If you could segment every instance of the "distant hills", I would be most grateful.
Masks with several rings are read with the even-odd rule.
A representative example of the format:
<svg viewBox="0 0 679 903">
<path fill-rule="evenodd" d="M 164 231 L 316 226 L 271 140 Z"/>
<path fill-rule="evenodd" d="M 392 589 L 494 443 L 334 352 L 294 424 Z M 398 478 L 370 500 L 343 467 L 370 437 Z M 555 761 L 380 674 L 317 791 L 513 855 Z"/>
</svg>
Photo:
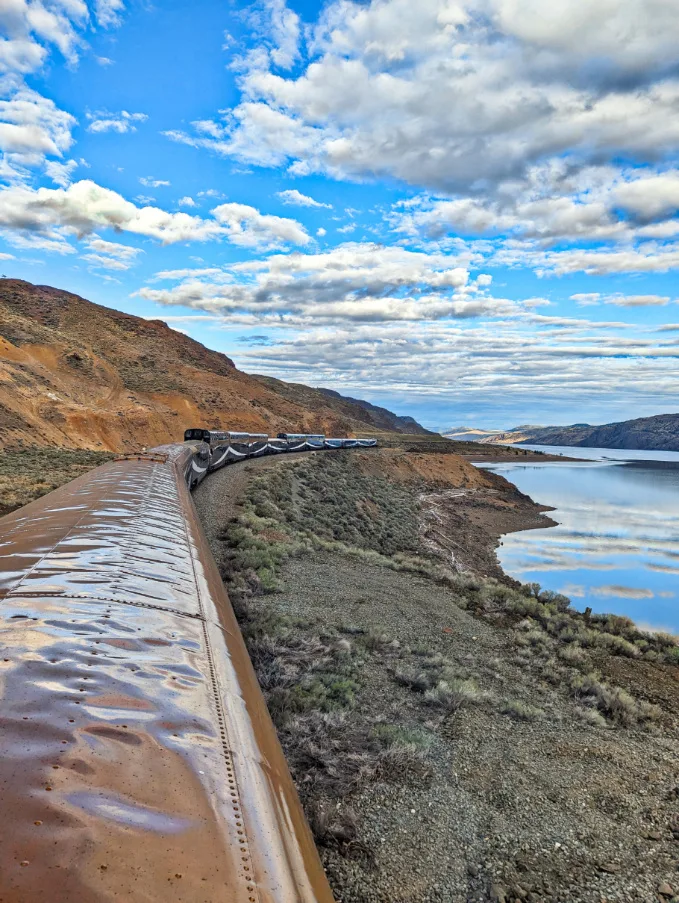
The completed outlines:
<svg viewBox="0 0 679 903">
<path fill-rule="evenodd" d="M 487 444 L 533 444 L 626 449 L 679 451 L 679 414 L 662 414 L 654 416 L 600 425 L 592 425 L 581 423 L 568 426 L 521 426 L 503 431 L 486 431 L 465 427 L 454 428 L 443 433 L 445 437 L 456 440 L 475 441 Z"/>
<path fill-rule="evenodd" d="M 207 426 L 275 433 L 279 431 L 323 432 L 329 435 L 369 435 L 378 432 L 425 433 L 420 424 L 364 402 L 343 398 L 335 393 L 242 373 L 226 355 L 209 349 L 159 320 L 148 320 L 109 309 L 62 290 L 13 279 L 1 279 L 0 284 L 0 448 L 16 445 L 61 446 L 117 451 L 177 441 L 188 426 Z"/>
</svg>

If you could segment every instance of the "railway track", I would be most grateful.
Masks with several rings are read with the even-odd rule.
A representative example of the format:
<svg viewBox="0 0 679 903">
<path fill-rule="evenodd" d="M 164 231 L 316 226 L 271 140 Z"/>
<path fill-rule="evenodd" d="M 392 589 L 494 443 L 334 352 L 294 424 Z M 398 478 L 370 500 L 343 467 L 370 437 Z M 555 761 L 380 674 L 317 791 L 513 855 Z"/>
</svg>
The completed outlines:
<svg viewBox="0 0 679 903">
<path fill-rule="evenodd" d="M 201 461 L 199 448 L 185 444 L 164 447 L 104 465 L 0 520 L 0 685 L 3 691 L 0 712 L 0 902 L 5 903 L 150 903 L 313 903 L 331 903 L 333 899 L 225 590 L 196 515 L 188 487 Z"/>
</svg>

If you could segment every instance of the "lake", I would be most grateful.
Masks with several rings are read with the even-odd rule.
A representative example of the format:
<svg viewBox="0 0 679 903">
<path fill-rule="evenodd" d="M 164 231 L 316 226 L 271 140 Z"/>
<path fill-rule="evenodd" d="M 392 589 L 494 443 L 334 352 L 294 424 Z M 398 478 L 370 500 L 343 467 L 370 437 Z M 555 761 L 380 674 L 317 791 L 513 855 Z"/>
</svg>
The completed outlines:
<svg viewBox="0 0 679 903">
<path fill-rule="evenodd" d="M 596 612 L 612 612 L 629 616 L 640 626 L 679 632 L 679 453 L 537 446 L 520 446 L 557 454 L 588 458 L 587 462 L 515 463 L 484 465 L 503 475 L 537 502 L 556 508 L 550 515 L 559 526 L 504 535 L 498 556 L 505 571 L 522 582 L 538 582 L 545 588 L 564 593 L 580 611 L 589 606 Z"/>
</svg>

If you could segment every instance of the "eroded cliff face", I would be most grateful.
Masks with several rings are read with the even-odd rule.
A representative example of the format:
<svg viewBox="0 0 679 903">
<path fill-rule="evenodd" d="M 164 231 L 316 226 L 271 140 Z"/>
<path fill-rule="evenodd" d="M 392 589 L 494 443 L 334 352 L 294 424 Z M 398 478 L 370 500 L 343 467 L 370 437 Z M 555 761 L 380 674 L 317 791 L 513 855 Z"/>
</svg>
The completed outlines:
<svg viewBox="0 0 679 903">
<path fill-rule="evenodd" d="M 18 445 L 58 446 L 117 451 L 179 440 L 185 428 L 197 425 L 272 433 L 279 430 L 320 431 L 330 435 L 369 434 L 373 425 L 360 405 L 341 404 L 306 386 L 298 399 L 293 388 L 281 395 L 261 380 L 238 371 L 229 357 L 206 348 L 158 320 L 146 320 L 100 306 L 67 292 L 18 280 L 0 280 L 0 448 Z"/>
</svg>

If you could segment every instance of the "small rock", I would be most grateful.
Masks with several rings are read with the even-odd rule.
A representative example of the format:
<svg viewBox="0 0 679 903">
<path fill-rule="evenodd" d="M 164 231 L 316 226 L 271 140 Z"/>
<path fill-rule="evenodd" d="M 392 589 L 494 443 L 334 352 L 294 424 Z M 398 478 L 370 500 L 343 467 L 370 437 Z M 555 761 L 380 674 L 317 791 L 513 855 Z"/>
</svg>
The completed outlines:
<svg viewBox="0 0 679 903">
<path fill-rule="evenodd" d="M 618 873 L 621 869 L 620 865 L 616 863 L 600 863 L 598 866 L 598 870 L 609 874 L 614 874 Z"/>
<path fill-rule="evenodd" d="M 646 832 L 646 838 L 654 840 L 662 840 L 662 833 L 657 830 L 650 830 Z"/>
<path fill-rule="evenodd" d="M 490 890 L 490 898 L 493 903 L 507 903 L 507 890 L 502 884 L 492 884 Z"/>
<path fill-rule="evenodd" d="M 661 882 L 657 889 L 657 891 L 660 895 L 671 898 L 674 894 L 672 887 L 666 882 Z"/>
<path fill-rule="evenodd" d="M 467 867 L 467 872 L 470 877 L 477 877 L 479 873 L 479 869 L 476 865 L 470 864 Z"/>
</svg>

